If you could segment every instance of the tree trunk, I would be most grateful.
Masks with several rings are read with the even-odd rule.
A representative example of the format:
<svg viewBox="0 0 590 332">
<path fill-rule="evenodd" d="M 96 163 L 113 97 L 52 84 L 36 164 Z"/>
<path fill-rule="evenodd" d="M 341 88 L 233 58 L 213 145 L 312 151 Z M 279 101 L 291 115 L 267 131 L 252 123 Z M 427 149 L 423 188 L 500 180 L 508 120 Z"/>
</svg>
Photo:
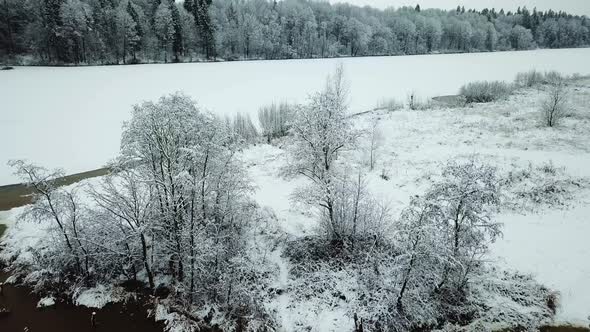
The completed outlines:
<svg viewBox="0 0 590 332">
<path fill-rule="evenodd" d="M 144 266 L 148 275 L 148 280 L 150 289 L 153 290 L 155 289 L 154 278 L 153 273 L 148 263 L 148 259 L 147 246 L 145 236 L 143 233 L 140 233 L 140 237 L 142 246 L 142 252 L 144 264 Z"/>
</svg>

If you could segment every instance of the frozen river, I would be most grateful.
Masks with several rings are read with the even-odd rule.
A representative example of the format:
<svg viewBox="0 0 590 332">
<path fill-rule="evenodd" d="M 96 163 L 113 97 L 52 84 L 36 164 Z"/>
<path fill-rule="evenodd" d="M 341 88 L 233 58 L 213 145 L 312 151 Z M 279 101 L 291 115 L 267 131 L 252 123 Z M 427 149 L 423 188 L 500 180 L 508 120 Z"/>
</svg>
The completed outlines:
<svg viewBox="0 0 590 332">
<path fill-rule="evenodd" d="M 122 122 L 128 119 L 132 105 L 144 100 L 153 100 L 165 94 L 180 90 L 193 97 L 202 106 L 216 113 L 225 114 L 245 112 L 255 116 L 259 106 L 276 101 L 303 101 L 308 94 L 322 88 L 325 78 L 339 63 L 343 63 L 350 86 L 350 107 L 354 112 L 374 108 L 378 101 L 388 97 L 404 100 L 412 90 L 422 97 L 450 94 L 455 94 L 462 84 L 478 80 L 512 80 L 517 72 L 531 69 L 554 70 L 569 74 L 573 73 L 590 74 L 590 49 L 563 49 L 491 53 L 303 60 L 233 62 L 215 63 L 58 68 L 54 67 L 22 67 L 0 73 L 0 185 L 16 182 L 6 164 L 9 159 L 25 158 L 49 167 L 63 167 L 68 173 L 98 168 L 115 155 L 118 150 Z"/>
</svg>

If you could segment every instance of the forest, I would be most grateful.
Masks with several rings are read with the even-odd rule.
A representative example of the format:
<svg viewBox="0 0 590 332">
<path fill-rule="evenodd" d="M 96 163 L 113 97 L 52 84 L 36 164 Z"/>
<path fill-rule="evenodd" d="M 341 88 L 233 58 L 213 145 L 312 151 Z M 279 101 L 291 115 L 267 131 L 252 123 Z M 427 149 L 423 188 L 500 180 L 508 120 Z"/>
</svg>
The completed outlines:
<svg viewBox="0 0 590 332">
<path fill-rule="evenodd" d="M 188 0 L 181 2 L 161 0 L 4 0 L 0 4 L 0 59 L 7 64 L 51 64 L 55 65 L 114 64 L 262 59 L 285 59 L 468 52 L 584 47 L 590 44 L 590 21 L 587 17 L 549 10 L 544 12 L 520 7 L 515 12 L 492 8 L 478 11 L 461 7 L 451 10 L 421 9 L 419 5 L 415 7 L 390 8 L 383 10 L 346 4 L 333 4 L 323 1 L 289 0 Z"/>
</svg>

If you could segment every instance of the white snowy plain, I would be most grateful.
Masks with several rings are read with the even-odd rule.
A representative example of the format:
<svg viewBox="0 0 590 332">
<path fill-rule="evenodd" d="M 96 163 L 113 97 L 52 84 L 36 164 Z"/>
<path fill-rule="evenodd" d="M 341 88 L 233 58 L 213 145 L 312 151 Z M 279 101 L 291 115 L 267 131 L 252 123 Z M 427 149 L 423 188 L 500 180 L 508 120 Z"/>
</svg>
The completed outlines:
<svg viewBox="0 0 590 332">
<path fill-rule="evenodd" d="M 80 67 L 18 67 L 14 70 L 0 72 L 0 185 L 15 183 L 16 179 L 6 164 L 9 159 L 27 159 L 51 168 L 62 167 L 69 173 L 91 170 L 102 166 L 118 152 L 122 122 L 129 119 L 132 106 L 144 100 L 155 100 L 165 94 L 181 90 L 196 100 L 199 104 L 217 114 L 249 113 L 255 119 L 258 108 L 268 103 L 281 101 L 302 102 L 307 95 L 322 88 L 326 77 L 340 62 L 344 65 L 350 85 L 351 96 L 350 105 L 353 112 L 364 111 L 374 108 L 380 100 L 393 98 L 402 101 L 413 91 L 422 97 L 455 94 L 463 83 L 480 80 L 512 80 L 517 72 L 533 69 L 542 70 L 556 70 L 566 74 L 590 74 L 590 49 L 563 49 L 514 52 L 328 59 L 180 64 L 159 64 L 124 66 Z"/>
</svg>

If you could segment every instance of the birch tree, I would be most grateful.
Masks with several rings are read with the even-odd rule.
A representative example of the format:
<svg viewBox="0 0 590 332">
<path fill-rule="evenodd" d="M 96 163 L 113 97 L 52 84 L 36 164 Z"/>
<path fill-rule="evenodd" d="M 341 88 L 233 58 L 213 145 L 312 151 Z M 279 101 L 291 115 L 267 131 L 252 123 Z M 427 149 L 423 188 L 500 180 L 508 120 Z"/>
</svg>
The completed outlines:
<svg viewBox="0 0 590 332">
<path fill-rule="evenodd" d="M 328 78 L 325 90 L 311 96 L 308 104 L 300 106 L 295 109 L 290 131 L 293 137 L 293 143 L 289 149 L 289 160 L 284 173 L 293 176 L 303 176 L 309 180 L 310 185 L 300 189 L 295 199 L 311 204 L 319 208 L 321 219 L 328 225 L 326 234 L 327 239 L 340 241 L 345 240 L 339 230 L 340 226 L 335 213 L 335 180 L 338 174 L 336 162 L 340 153 L 352 147 L 356 139 L 356 135 L 352 129 L 347 112 L 347 87 L 344 77 L 343 67 L 339 67 L 334 75 Z"/>
</svg>

